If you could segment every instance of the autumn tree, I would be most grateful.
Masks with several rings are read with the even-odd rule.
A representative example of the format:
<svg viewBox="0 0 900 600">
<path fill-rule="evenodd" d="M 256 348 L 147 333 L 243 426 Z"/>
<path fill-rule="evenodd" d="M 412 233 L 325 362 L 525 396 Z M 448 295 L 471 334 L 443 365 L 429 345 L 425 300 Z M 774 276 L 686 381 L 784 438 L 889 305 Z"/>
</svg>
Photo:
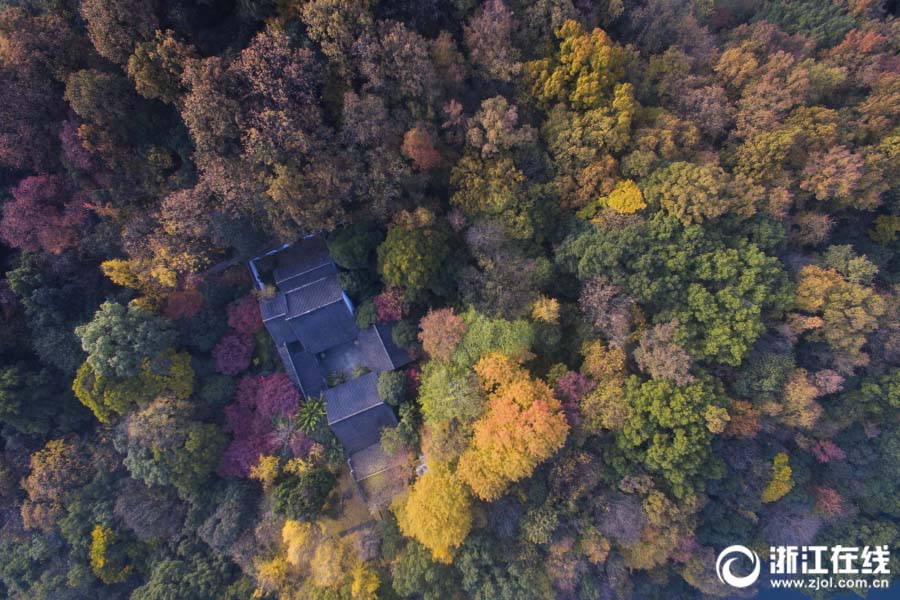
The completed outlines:
<svg viewBox="0 0 900 600">
<path fill-rule="evenodd" d="M 792 490 L 794 483 L 792 477 L 792 471 L 789 465 L 789 458 L 787 454 L 783 452 L 779 452 L 773 459 L 772 472 L 772 478 L 762 492 L 761 499 L 762 503 L 769 503 L 777 501 Z"/>
<path fill-rule="evenodd" d="M 511 38 L 517 24 L 512 11 L 500 0 L 487 0 L 473 15 L 464 29 L 464 38 L 469 54 L 470 59 L 487 77 L 509 82 L 520 71 L 519 52 Z"/>
<path fill-rule="evenodd" d="M 499 497 L 512 483 L 530 475 L 536 466 L 546 460 L 564 444 L 569 428 L 560 404 L 549 387 L 540 380 L 532 380 L 526 371 L 513 360 L 504 355 L 495 353 L 482 357 L 475 367 L 482 387 L 488 394 L 488 403 L 485 415 L 474 424 L 474 435 L 471 446 L 460 458 L 458 473 L 478 497 L 489 500 Z"/>
<path fill-rule="evenodd" d="M 704 165 L 696 165 L 684 162 L 676 162 L 652 175 L 645 186 L 645 190 L 648 201 L 653 205 L 660 206 L 685 225 L 699 223 L 720 217 L 729 211 L 731 202 L 727 190 L 728 180 L 726 174 L 721 168 Z"/>
<path fill-rule="evenodd" d="M 97 523 L 91 533 L 90 562 L 93 573 L 105 584 L 110 585 L 120 583 L 126 580 L 133 570 L 133 565 L 126 564 L 126 558 L 121 538 L 110 528 Z"/>
<path fill-rule="evenodd" d="M 411 160 L 415 169 L 421 171 L 430 171 L 441 165 L 441 156 L 434 146 L 434 140 L 431 134 L 425 129 L 421 127 L 414 127 L 404 134 L 401 150 L 402 154 Z"/>
<path fill-rule="evenodd" d="M 867 364 L 869 358 L 862 349 L 866 343 L 866 336 L 877 328 L 878 319 L 884 312 L 884 302 L 873 289 L 849 281 L 834 268 L 825 268 L 815 265 L 808 265 L 801 270 L 796 293 L 795 306 L 805 314 L 821 317 L 821 324 L 807 334 L 808 339 L 824 341 L 833 351 L 835 366 L 841 371 L 847 372 L 858 366 Z"/>
<path fill-rule="evenodd" d="M 137 44 L 150 39 L 158 27 L 155 2 L 143 2 L 131 0 L 116 0 L 112 2 L 106 2 L 102 0 L 87 0 L 81 4 L 81 14 L 87 24 L 88 35 L 98 52 L 104 57 L 123 66 Z"/>
<path fill-rule="evenodd" d="M 626 214 L 632 214 L 646 207 L 642 192 L 635 182 L 631 180 L 626 180 L 617 184 L 614 190 L 606 197 L 599 200 L 604 204 L 616 212 Z"/>
<path fill-rule="evenodd" d="M 87 197 L 76 189 L 61 176 L 41 175 L 23 178 L 12 191 L 12 200 L 5 204 L 0 222 L 0 237 L 12 247 L 32 252 L 43 251 L 58 254 L 75 245 L 84 234 L 84 228 L 88 222 Z"/>
<path fill-rule="evenodd" d="M 374 23 L 370 10 L 372 2 L 368 0 L 361 2 L 342 0 L 315 0 L 311 2 L 289 2 L 285 4 L 298 13 L 300 18 L 306 26 L 309 37 L 320 45 L 323 53 L 328 59 L 345 71 L 350 69 L 353 43 Z"/>
<path fill-rule="evenodd" d="M 621 401 L 625 379 L 625 352 L 620 346 L 608 345 L 599 340 L 585 342 L 582 348 L 583 361 L 581 370 L 593 383 L 589 392 L 581 394 L 578 403 L 579 414 L 587 432 L 598 433 L 603 430 L 618 430 L 631 413 L 629 405 Z"/>
<path fill-rule="evenodd" d="M 186 90 L 182 81 L 182 77 L 186 62 L 196 58 L 196 51 L 190 46 L 178 40 L 171 30 L 162 31 L 156 30 L 154 39 L 138 43 L 128 60 L 126 70 L 129 76 L 134 82 L 136 91 L 147 99 L 158 99 L 169 104 L 177 103 Z"/>
<path fill-rule="evenodd" d="M 823 413 L 823 407 L 815 400 L 824 393 L 816 384 L 814 379 L 805 369 L 796 369 L 790 375 L 784 386 L 781 399 L 777 402 L 767 402 L 761 406 L 762 410 L 788 425 L 795 428 L 813 430 Z"/>
<path fill-rule="evenodd" d="M 124 414 L 136 405 L 144 405 L 159 394 L 172 394 L 178 398 L 185 399 L 192 394 L 194 387 L 194 371 L 191 365 L 191 356 L 186 353 L 177 353 L 170 349 L 159 356 L 154 366 L 149 359 L 144 359 L 136 376 L 126 377 L 106 376 L 95 371 L 91 363 L 87 361 L 78 369 L 72 388 L 78 400 L 92 411 L 97 419 L 103 423 L 108 423 L 115 417 Z"/>
<path fill-rule="evenodd" d="M 618 343 L 623 344 L 629 336 L 632 322 L 633 300 L 626 295 L 621 287 L 604 278 L 596 277 L 584 281 L 579 298 L 579 305 L 590 323 L 601 332 Z"/>
<path fill-rule="evenodd" d="M 435 67 L 429 56 L 429 46 L 426 39 L 400 22 L 391 20 L 379 20 L 372 28 L 363 33 L 354 43 L 351 54 L 356 61 L 355 66 L 364 78 L 363 90 L 378 94 L 394 105 L 404 105 L 410 109 L 413 117 L 421 118 L 429 113 L 440 91 Z"/>
<path fill-rule="evenodd" d="M 467 144 L 480 152 L 482 158 L 489 158 L 495 155 L 502 154 L 519 147 L 526 147 L 535 141 L 536 132 L 529 124 L 519 124 L 519 112 L 517 107 L 509 103 L 505 97 L 501 96 L 494 97 L 483 100 L 479 109 L 469 121 L 466 136 Z"/>
<path fill-rule="evenodd" d="M 211 350 L 216 370 L 223 374 L 233 376 L 245 371 L 250 365 L 254 349 L 254 342 L 252 337 L 235 331 L 231 331 L 222 337 Z"/>
<path fill-rule="evenodd" d="M 548 260 L 536 247 L 529 244 L 520 244 L 508 230 L 508 226 L 493 218 L 474 223 L 465 233 L 465 240 L 477 263 L 463 269 L 459 284 L 465 301 L 479 311 L 491 316 L 509 319 L 525 317 L 539 296 L 539 291 L 552 281 L 552 271 Z"/>
<path fill-rule="evenodd" d="M 558 300 L 545 296 L 540 296 L 534 303 L 532 307 L 532 319 L 536 321 L 552 325 L 558 324 L 560 316 L 560 304 Z"/>
<path fill-rule="evenodd" d="M 433 359 L 444 362 L 448 361 L 465 334 L 467 326 L 463 318 L 449 308 L 430 310 L 420 321 L 418 338 L 422 345 L 423 350 Z"/>
<path fill-rule="evenodd" d="M 77 35 L 66 19 L 54 14 L 36 14 L 19 7 L 6 7 L 0 16 L 0 30 L 6 42 L 3 51 L 3 67 L 0 71 L 0 103 L 4 125 L 0 138 L 0 163 L 10 168 L 28 170 L 38 173 L 51 171 L 59 166 L 60 135 L 60 123 L 66 119 L 67 107 L 58 92 L 57 78 L 64 76 L 67 71 L 81 67 L 90 54 L 83 38 Z"/>
<path fill-rule="evenodd" d="M 534 97 L 545 106 L 553 102 L 563 102 L 575 109 L 594 109 L 612 98 L 615 88 L 624 77 L 625 57 L 623 50 L 602 29 L 595 29 L 589 33 L 576 21 L 570 20 L 564 23 L 555 34 L 560 41 L 558 52 L 551 57 L 529 62 L 524 65 L 525 76 Z"/>
<path fill-rule="evenodd" d="M 462 210 L 465 215 L 472 219 L 495 218 L 511 238 L 528 239 L 535 235 L 535 200 L 526 187 L 524 176 L 509 157 L 504 156 L 486 161 L 474 156 L 464 156 L 455 166 L 451 175 L 451 184 L 455 190 L 450 200 L 452 204 Z"/>
<path fill-rule="evenodd" d="M 280 450 L 277 440 L 274 435 L 274 421 L 279 418 L 291 418 L 297 413 L 300 399 L 299 393 L 296 387 L 283 372 L 269 375 L 245 376 L 238 381 L 233 402 L 225 407 L 226 430 L 232 433 L 234 438 L 222 455 L 219 473 L 246 478 L 261 456 L 271 455 Z"/>
<path fill-rule="evenodd" d="M 676 342 L 676 335 L 679 324 L 676 320 L 668 323 L 659 324 L 644 332 L 640 340 L 639 346 L 634 352 L 634 357 L 639 367 L 656 379 L 670 379 L 680 386 L 684 386 L 693 382 L 694 378 L 690 373 L 693 363 L 692 357 Z"/>
<path fill-rule="evenodd" d="M 413 538 L 430 550 L 434 559 L 439 562 L 450 563 L 453 559 L 452 551 L 465 540 L 472 526 L 472 512 L 470 492 L 464 484 L 445 466 L 435 464 L 421 477 L 415 482 L 403 504 L 396 508 L 398 523 L 402 532 L 406 535 Z"/>
<path fill-rule="evenodd" d="M 64 512 L 66 496 L 70 491 L 87 483 L 94 475 L 82 448 L 72 440 L 63 438 L 49 441 L 39 450 L 32 454 L 29 461 L 30 469 L 27 477 L 22 480 L 22 488 L 27 495 L 27 499 L 21 506 L 22 519 L 27 528 L 35 527 L 47 531 L 51 530 L 57 518 Z"/>
</svg>

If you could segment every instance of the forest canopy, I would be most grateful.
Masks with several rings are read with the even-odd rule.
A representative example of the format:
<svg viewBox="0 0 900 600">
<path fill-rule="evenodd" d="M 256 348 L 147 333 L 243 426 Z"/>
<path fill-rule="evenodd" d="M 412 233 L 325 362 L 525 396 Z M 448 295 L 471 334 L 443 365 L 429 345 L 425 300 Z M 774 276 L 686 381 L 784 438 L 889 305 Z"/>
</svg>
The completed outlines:
<svg viewBox="0 0 900 600">
<path fill-rule="evenodd" d="M 879 0 L 0 0 L 0 596 L 15 599 L 607 600 L 732 597 L 734 590 L 717 577 L 715 557 L 738 543 L 766 555 L 770 546 L 900 546 L 900 2 Z M 377 452 L 401 466 L 361 476 L 331 428 L 326 397 L 304 393 L 281 359 L 295 350 L 272 339 L 259 308 L 274 296 L 272 251 L 314 236 L 323 239 L 357 326 L 412 359 L 401 368 L 370 375 L 368 367 L 323 374 L 324 390 L 367 376 L 398 425 L 378 431 Z"/>
</svg>

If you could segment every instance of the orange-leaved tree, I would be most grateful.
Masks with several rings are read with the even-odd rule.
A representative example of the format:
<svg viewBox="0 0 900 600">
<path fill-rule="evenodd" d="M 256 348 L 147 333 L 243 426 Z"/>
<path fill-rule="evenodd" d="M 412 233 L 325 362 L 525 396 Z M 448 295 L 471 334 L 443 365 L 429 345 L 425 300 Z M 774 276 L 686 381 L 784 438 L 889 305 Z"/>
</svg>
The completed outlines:
<svg viewBox="0 0 900 600">
<path fill-rule="evenodd" d="M 514 360 L 502 354 L 492 353 L 482 358 L 475 366 L 480 382 L 489 395 L 487 412 L 475 423 L 472 445 L 461 455 L 457 473 L 478 497 L 487 500 L 495 499 L 504 493 L 510 484 L 529 476 L 539 464 L 552 456 L 565 442 L 569 429 L 560 403 L 554 396 L 550 387 L 540 380 L 531 379 L 529 373 Z"/>
</svg>

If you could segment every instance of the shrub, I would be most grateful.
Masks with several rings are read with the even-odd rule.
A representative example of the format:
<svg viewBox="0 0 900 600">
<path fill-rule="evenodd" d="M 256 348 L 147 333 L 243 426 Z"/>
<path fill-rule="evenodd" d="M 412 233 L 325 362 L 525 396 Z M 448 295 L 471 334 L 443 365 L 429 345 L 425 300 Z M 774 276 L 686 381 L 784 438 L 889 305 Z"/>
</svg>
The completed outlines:
<svg viewBox="0 0 900 600">
<path fill-rule="evenodd" d="M 357 307 L 355 316 L 357 325 L 360 329 L 366 329 L 375 323 L 377 319 L 375 303 L 371 300 L 367 300 Z"/>
<path fill-rule="evenodd" d="M 379 374 L 377 387 L 380 398 L 388 404 L 395 407 L 400 405 L 406 399 L 407 391 L 406 374 L 401 371 L 387 371 Z"/>
<path fill-rule="evenodd" d="M 323 506 L 335 482 L 334 476 L 326 469 L 320 467 L 316 467 L 305 471 L 296 476 L 292 475 L 282 476 L 273 489 L 272 499 L 274 511 L 290 519 L 300 521 L 307 521 L 315 518 Z"/>
<path fill-rule="evenodd" d="M 396 323 L 392 329 L 392 340 L 398 347 L 405 348 L 411 348 L 417 343 L 417 327 L 410 319 L 405 319 Z"/>
</svg>

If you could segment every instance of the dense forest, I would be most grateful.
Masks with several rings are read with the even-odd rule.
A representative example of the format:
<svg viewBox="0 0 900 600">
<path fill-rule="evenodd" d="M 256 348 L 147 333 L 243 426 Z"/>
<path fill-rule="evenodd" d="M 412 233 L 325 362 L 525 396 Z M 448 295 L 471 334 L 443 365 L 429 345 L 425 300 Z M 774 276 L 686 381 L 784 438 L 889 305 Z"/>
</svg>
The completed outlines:
<svg viewBox="0 0 900 600">
<path fill-rule="evenodd" d="M 742 543 L 767 557 L 770 545 L 900 545 L 900 3 L 882 0 L 3 0 L 0 12 L 0 595 L 13 599 L 250 600 L 563 600 L 713 598 L 735 593 L 716 577 L 716 554 L 725 546 Z M 310 234 L 324 235 L 360 327 L 390 322 L 393 341 L 416 359 L 409 367 L 379 376 L 378 390 L 400 421 L 381 435 L 384 452 L 404 457 L 406 490 L 347 530 L 346 456 L 327 426 L 321 398 L 305 398 L 287 377 L 263 322 L 247 260 Z"/>
</svg>

